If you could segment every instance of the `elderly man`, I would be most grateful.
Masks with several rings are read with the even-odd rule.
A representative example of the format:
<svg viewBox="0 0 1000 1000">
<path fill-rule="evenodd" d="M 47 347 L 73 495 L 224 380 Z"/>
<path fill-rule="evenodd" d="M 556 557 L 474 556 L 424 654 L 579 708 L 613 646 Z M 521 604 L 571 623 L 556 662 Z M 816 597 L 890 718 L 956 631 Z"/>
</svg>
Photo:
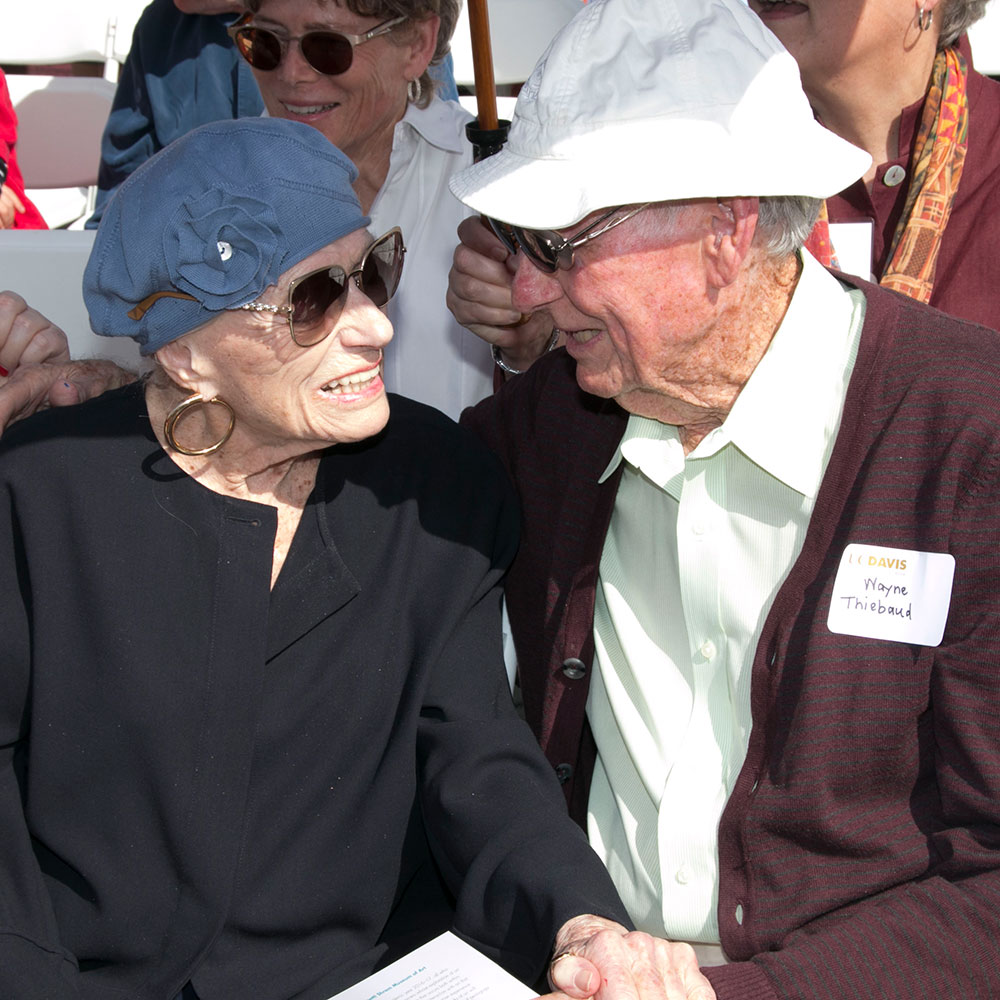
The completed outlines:
<svg viewBox="0 0 1000 1000">
<path fill-rule="evenodd" d="M 521 94 L 506 149 L 455 178 L 454 193 L 494 222 L 497 241 L 481 225 L 466 226 L 451 287 L 456 310 L 493 344 L 509 384 L 463 418 L 503 457 L 522 497 L 522 544 L 506 588 L 526 713 L 639 928 L 695 945 L 719 999 L 1000 996 L 1000 736 L 997 590 L 1000 583 L 1000 352 L 995 335 L 821 268 L 801 247 L 823 198 L 863 174 L 869 159 L 813 122 L 791 58 L 738 0 L 595 0 L 558 39 Z M 511 269 L 513 305 L 526 321 L 514 327 L 492 290 L 502 284 Z"/>
</svg>

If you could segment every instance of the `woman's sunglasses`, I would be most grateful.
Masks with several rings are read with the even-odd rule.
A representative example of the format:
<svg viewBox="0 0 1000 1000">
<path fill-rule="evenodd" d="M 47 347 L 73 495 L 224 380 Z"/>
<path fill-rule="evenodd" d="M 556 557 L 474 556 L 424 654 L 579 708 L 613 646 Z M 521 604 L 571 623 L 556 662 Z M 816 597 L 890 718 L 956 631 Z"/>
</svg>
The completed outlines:
<svg viewBox="0 0 1000 1000">
<path fill-rule="evenodd" d="M 401 231 L 397 226 L 377 239 L 366 251 L 357 268 L 349 272 L 336 265 L 315 270 L 293 279 L 289 286 L 287 305 L 280 306 L 254 302 L 236 307 L 242 310 L 284 315 L 288 321 L 292 339 L 298 346 L 307 347 L 320 343 L 329 333 L 346 301 L 350 280 L 378 307 L 386 305 L 397 289 L 401 274 L 405 252 Z M 335 303 L 338 307 L 336 315 L 329 314 Z"/>
<path fill-rule="evenodd" d="M 611 218 L 622 211 L 623 206 L 618 206 L 609 210 L 572 239 L 567 239 L 555 230 L 536 230 L 515 226 L 492 218 L 488 219 L 490 226 L 510 254 L 516 254 L 520 249 L 534 265 L 546 273 L 554 273 L 557 269 L 568 270 L 573 266 L 575 249 L 612 229 L 636 215 L 652 203 L 646 203 L 628 211 L 617 218 Z"/>
<path fill-rule="evenodd" d="M 248 16 L 228 29 L 241 56 L 254 68 L 265 72 L 276 70 L 284 58 L 291 43 L 298 42 L 303 58 L 317 72 L 326 75 L 338 75 L 347 71 L 352 65 L 355 47 L 390 32 L 408 19 L 404 15 L 385 21 L 363 34 L 357 35 L 325 30 L 310 31 L 300 36 L 281 36 L 268 29 L 248 23 Z"/>
<path fill-rule="evenodd" d="M 310 347 L 322 341 L 331 331 L 346 300 L 350 281 L 380 309 L 389 301 L 398 287 L 406 250 L 400 229 L 395 227 L 371 243 L 356 269 L 348 272 L 336 265 L 317 269 L 293 279 L 289 286 L 287 305 L 279 306 L 257 301 L 234 307 L 234 311 L 266 312 L 286 317 L 293 342 L 302 347 Z M 139 321 L 161 297 L 198 301 L 193 295 L 176 290 L 154 292 L 126 313 L 131 319 Z M 332 316 L 330 311 L 335 304 L 339 307 Z"/>
</svg>

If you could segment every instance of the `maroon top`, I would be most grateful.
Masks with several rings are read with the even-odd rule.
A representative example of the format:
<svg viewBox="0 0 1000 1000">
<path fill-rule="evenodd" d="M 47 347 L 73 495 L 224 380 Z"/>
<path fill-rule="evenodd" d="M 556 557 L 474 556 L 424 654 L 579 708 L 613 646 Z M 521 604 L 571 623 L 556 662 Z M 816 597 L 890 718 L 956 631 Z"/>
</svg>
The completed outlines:
<svg viewBox="0 0 1000 1000">
<path fill-rule="evenodd" d="M 1000 330 L 1000 84 L 969 69 L 967 92 L 970 110 L 967 156 L 952 211 L 942 240 L 930 305 L 956 315 Z M 902 111 L 899 144 L 905 155 L 878 166 L 870 194 L 861 180 L 827 202 L 831 223 L 873 220 L 873 274 L 881 277 L 886 266 L 889 249 L 906 200 L 910 161 L 923 109 L 922 100 Z M 885 183 L 886 172 L 897 165 L 907 171 L 906 180 L 892 187 Z M 970 66 L 972 58 L 964 48 Z"/>
<path fill-rule="evenodd" d="M 998 997 L 1000 985 L 1000 601 L 1000 340 L 984 328 L 960 322 L 904 297 L 864 284 L 868 308 L 840 428 L 801 552 L 768 612 L 752 666 L 752 731 L 747 754 L 719 825 L 719 923 L 722 944 L 734 963 L 705 971 L 721 1000 L 840 1000 L 844 997 Z M 587 688 L 593 661 L 593 611 L 599 562 L 618 481 L 598 482 L 625 427 L 625 414 L 614 402 L 585 395 L 576 384 L 572 359 L 558 349 L 463 417 L 501 455 L 519 490 L 523 516 L 522 540 L 506 588 L 528 720 L 564 783 L 578 820 L 587 795 L 594 751 L 584 723 Z M 946 633 L 938 649 L 831 633 L 826 624 L 841 553 L 852 542 L 953 554 L 957 562 Z"/>
</svg>

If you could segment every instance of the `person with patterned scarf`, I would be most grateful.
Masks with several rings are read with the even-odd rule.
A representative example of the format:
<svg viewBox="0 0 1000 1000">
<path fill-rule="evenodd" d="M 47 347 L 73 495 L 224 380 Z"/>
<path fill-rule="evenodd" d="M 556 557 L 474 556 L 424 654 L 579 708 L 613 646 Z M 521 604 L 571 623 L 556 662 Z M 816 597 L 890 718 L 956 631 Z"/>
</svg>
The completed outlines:
<svg viewBox="0 0 1000 1000">
<path fill-rule="evenodd" d="M 863 178 L 827 202 L 824 216 L 831 223 L 863 223 L 871 226 L 871 273 L 879 283 L 962 318 L 1000 329 L 1000 298 L 996 295 L 1000 266 L 994 247 L 1000 228 L 1000 159 L 995 155 L 1000 134 L 1000 84 L 975 72 L 965 31 L 985 12 L 987 0 L 749 0 L 749 4 L 798 61 L 804 88 L 822 124 L 872 154 L 873 165 Z M 821 224 L 809 246 L 822 262 L 869 276 L 864 267 L 838 256 L 836 224 L 831 247 Z"/>
</svg>

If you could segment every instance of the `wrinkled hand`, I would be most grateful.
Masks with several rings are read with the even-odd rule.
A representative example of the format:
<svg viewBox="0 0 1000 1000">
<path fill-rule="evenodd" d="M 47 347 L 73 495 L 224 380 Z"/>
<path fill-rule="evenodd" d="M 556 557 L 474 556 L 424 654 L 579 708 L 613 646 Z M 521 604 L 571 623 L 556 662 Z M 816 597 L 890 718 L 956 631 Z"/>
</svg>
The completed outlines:
<svg viewBox="0 0 1000 1000">
<path fill-rule="evenodd" d="M 15 215 L 25 211 L 25 205 L 9 186 L 4 186 L 0 191 L 0 229 L 10 229 L 14 228 Z"/>
<path fill-rule="evenodd" d="M 593 997 L 597 1000 L 714 1000 L 716 995 L 708 980 L 701 973 L 693 950 L 686 944 L 674 943 L 639 932 L 628 932 L 619 923 L 586 914 L 568 921 L 557 935 L 554 952 L 556 957 L 550 965 L 549 980 L 555 992 L 542 1000 L 558 1000 Z"/>
<path fill-rule="evenodd" d="M 38 364 L 22 364 L 8 377 L 0 379 L 0 433 L 10 424 L 48 406 L 71 405 L 94 397 L 110 389 L 124 385 L 136 379 L 136 375 L 122 369 L 110 361 L 86 360 L 87 361 L 49 362 Z"/>
<path fill-rule="evenodd" d="M 0 292 L 0 374 L 13 372 L 20 364 L 52 361 L 67 362 L 70 357 L 66 335 L 61 329 L 36 310 L 31 308 L 21 296 L 9 291 Z"/>
<path fill-rule="evenodd" d="M 458 234 L 461 241 L 455 251 L 450 273 L 446 303 L 458 322 L 487 342 L 500 348 L 505 362 L 513 368 L 524 370 L 547 350 L 553 329 L 551 318 L 544 311 L 526 318 L 512 305 L 511 286 L 514 269 L 514 259 L 495 235 L 478 217 L 471 217 L 460 224 Z"/>
</svg>

